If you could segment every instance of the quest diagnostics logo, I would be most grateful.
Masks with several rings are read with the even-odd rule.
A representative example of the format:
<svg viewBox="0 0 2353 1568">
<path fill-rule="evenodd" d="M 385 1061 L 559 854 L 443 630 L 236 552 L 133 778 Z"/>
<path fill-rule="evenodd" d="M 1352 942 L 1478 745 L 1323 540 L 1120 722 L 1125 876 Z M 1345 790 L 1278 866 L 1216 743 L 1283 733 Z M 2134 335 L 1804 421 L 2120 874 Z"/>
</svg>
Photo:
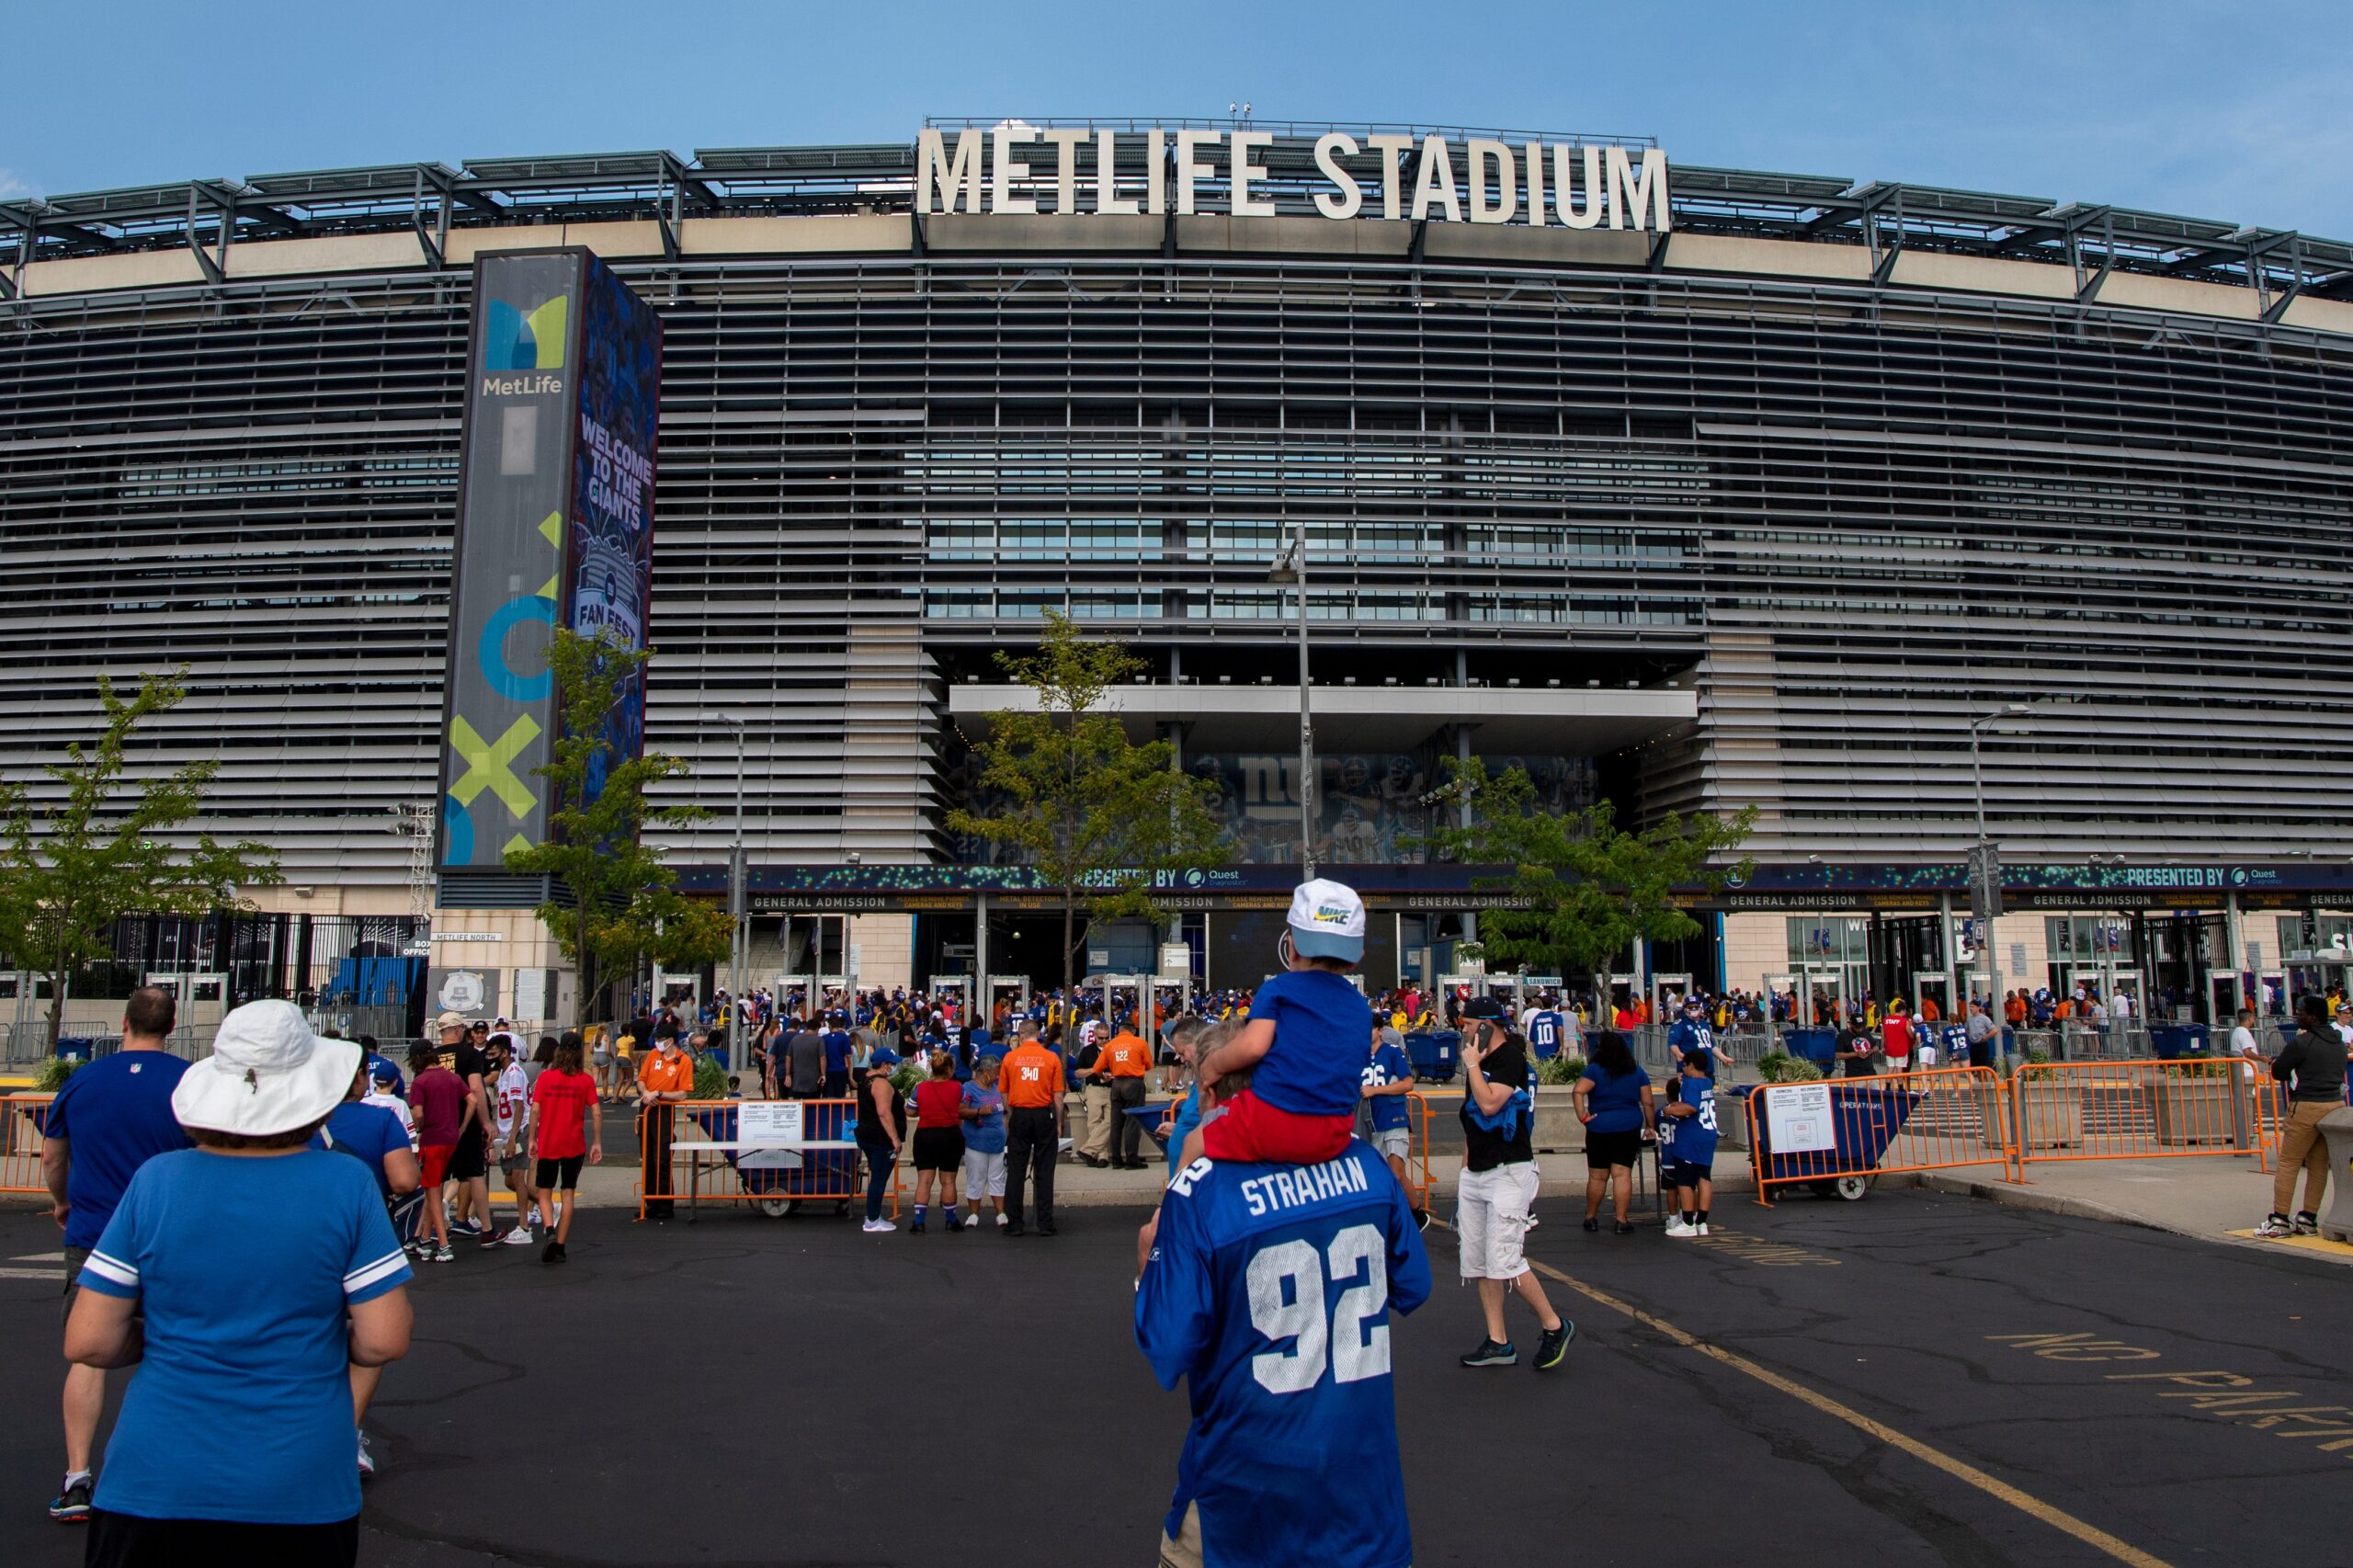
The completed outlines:
<svg viewBox="0 0 2353 1568">
<path fill-rule="evenodd" d="M 491 300 L 484 306 L 480 369 L 484 372 L 482 387 L 483 395 L 524 395 L 562 392 L 563 381 L 557 376 L 516 374 L 560 370 L 564 365 L 570 296 L 561 293 L 528 312 L 505 301 Z"/>
</svg>

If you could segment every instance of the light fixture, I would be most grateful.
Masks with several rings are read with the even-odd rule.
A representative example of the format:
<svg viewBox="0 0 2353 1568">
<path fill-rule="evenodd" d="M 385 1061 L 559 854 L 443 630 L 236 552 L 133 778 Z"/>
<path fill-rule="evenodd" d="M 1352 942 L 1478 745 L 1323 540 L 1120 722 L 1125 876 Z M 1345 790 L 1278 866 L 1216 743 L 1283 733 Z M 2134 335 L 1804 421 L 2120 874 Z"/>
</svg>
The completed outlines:
<svg viewBox="0 0 2353 1568">
<path fill-rule="evenodd" d="M 1507 687 L 1516 688 L 1521 684 L 1518 677 L 1508 677 L 1506 683 Z"/>
<path fill-rule="evenodd" d="M 1586 685 L 1588 688 L 1597 688 L 1600 685 L 1600 681 L 1597 678 L 1587 680 Z"/>
<path fill-rule="evenodd" d="M 1812 865 L 1819 865 L 1823 863 L 1823 858 L 1819 853 L 1808 855 L 1808 863 Z"/>
<path fill-rule="evenodd" d="M 847 853 L 847 863 L 854 869 L 862 864 L 862 852 L 853 850 Z"/>
<path fill-rule="evenodd" d="M 1556 689 L 1560 687 L 1562 682 L 1557 678 L 1547 678 L 1546 685 L 1548 688 Z"/>
</svg>

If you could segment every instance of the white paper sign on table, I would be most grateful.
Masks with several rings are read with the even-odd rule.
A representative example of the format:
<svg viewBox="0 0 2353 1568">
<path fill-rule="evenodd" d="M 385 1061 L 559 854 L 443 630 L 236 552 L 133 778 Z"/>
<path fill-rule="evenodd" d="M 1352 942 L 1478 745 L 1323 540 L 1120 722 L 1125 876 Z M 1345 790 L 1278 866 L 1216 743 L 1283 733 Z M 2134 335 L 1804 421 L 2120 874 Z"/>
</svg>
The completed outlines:
<svg viewBox="0 0 2353 1568">
<path fill-rule="evenodd" d="M 1768 1140 L 1770 1152 L 1776 1155 L 1810 1152 L 1836 1152 L 1836 1142 L 1829 1084 L 1819 1082 L 1768 1086 L 1765 1091 Z"/>
<path fill-rule="evenodd" d="M 738 1107 L 738 1141 L 748 1146 L 790 1146 L 803 1142 L 803 1104 L 797 1100 L 779 1101 L 744 1101 Z"/>
</svg>

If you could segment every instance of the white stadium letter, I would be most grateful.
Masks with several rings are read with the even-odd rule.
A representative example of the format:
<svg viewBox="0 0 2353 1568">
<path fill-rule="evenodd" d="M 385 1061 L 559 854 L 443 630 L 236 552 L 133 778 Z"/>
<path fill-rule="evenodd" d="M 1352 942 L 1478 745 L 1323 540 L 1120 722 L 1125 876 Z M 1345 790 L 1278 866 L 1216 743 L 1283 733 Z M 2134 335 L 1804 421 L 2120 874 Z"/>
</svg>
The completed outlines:
<svg viewBox="0 0 2353 1568">
<path fill-rule="evenodd" d="M 1368 137 L 1368 145 L 1382 155 L 1383 218 L 1396 221 L 1403 216 L 1401 195 L 1401 156 L 1414 146 L 1413 138 L 1389 134 L 1372 134 Z"/>
<path fill-rule="evenodd" d="M 1460 222 L 1462 217 L 1446 137 L 1433 133 L 1423 139 L 1419 169 L 1411 216 L 1416 222 L 1427 219 L 1434 198 L 1443 204 L 1446 220 Z"/>
<path fill-rule="evenodd" d="M 1077 211 L 1076 192 L 1077 182 L 1076 148 L 1087 136 L 1086 131 L 1076 128 L 1057 128 L 1045 131 L 1042 134 L 1044 140 L 1055 145 L 1057 153 L 1056 175 L 1057 188 L 1055 212 L 1069 215 Z"/>
<path fill-rule="evenodd" d="M 1037 141 L 1037 131 L 1029 127 L 1001 126 L 994 129 L 992 210 L 1002 213 L 1035 213 L 1037 210 L 1034 197 L 1012 195 L 1012 184 L 1017 178 L 1026 180 L 1030 173 L 1029 165 L 1012 157 L 1013 145 Z"/>
<path fill-rule="evenodd" d="M 1337 162 L 1336 154 L 1353 156 L 1360 150 L 1353 138 L 1343 133 L 1330 132 L 1320 136 L 1314 145 L 1314 158 L 1321 172 L 1336 186 L 1340 193 L 1337 197 L 1318 190 L 1313 198 L 1318 211 L 1328 219 L 1348 219 L 1357 216 L 1362 207 L 1362 191 L 1354 176 Z"/>
<path fill-rule="evenodd" d="M 1541 228 L 1546 224 L 1546 195 L 1543 146 L 1540 142 L 1529 142 L 1525 148 L 1529 226 Z"/>
<path fill-rule="evenodd" d="M 1602 215 L 1605 200 L 1599 147 L 1593 145 L 1583 146 L 1585 206 L 1581 213 L 1575 204 L 1571 159 L 1575 149 L 1563 143 L 1553 147 L 1555 201 L 1564 225 L 1574 230 L 1588 230 L 1597 227 Z"/>
<path fill-rule="evenodd" d="M 1232 181 L 1231 210 L 1234 216 L 1276 216 L 1277 205 L 1272 199 L 1252 197 L 1249 187 L 1252 180 L 1266 180 L 1268 176 L 1266 167 L 1251 161 L 1251 150 L 1269 148 L 1275 139 L 1270 132 L 1237 131 L 1232 136 L 1230 166 Z"/>
<path fill-rule="evenodd" d="M 1176 133 L 1176 213 L 1189 216 L 1196 211 L 1196 180 L 1214 176 L 1214 166 L 1196 156 L 1199 149 L 1215 146 L 1224 139 L 1220 132 L 1184 129 Z"/>
<path fill-rule="evenodd" d="M 1666 184 L 1666 165 L 1664 153 L 1655 147 L 1643 150 L 1640 179 L 1633 177 L 1625 148 L 1613 146 L 1608 150 L 1610 225 L 1614 230 L 1627 226 L 1623 220 L 1631 214 L 1632 228 L 1639 230 L 1654 226 L 1663 233 L 1671 228 Z M 1646 222 L 1645 206 L 1654 207 L 1654 222 Z"/>
<path fill-rule="evenodd" d="M 1518 202 L 1518 179 L 1514 154 L 1505 143 L 1492 139 L 1473 138 L 1467 143 L 1471 222 L 1493 224 L 1508 222 L 1516 214 Z M 1488 169 L 1491 164 L 1496 168 L 1501 198 L 1491 205 Z"/>
<path fill-rule="evenodd" d="M 939 210 L 953 212 L 958 190 L 962 190 L 966 212 L 978 212 L 981 205 L 981 146 L 979 131 L 969 128 L 959 131 L 952 165 L 946 153 L 942 131 L 927 127 L 919 131 L 915 211 L 920 215 L 932 212 L 935 193 L 939 197 Z"/>
<path fill-rule="evenodd" d="M 1135 199 L 1119 197 L 1116 193 L 1115 132 L 1103 129 L 1097 133 L 1096 197 L 1096 210 L 1098 215 L 1133 215 L 1139 211 Z"/>
<path fill-rule="evenodd" d="M 1151 215 L 1161 215 L 1166 213 L 1166 180 L 1165 131 L 1156 128 L 1147 131 L 1147 165 L 1148 169 L 1147 210 Z"/>
</svg>

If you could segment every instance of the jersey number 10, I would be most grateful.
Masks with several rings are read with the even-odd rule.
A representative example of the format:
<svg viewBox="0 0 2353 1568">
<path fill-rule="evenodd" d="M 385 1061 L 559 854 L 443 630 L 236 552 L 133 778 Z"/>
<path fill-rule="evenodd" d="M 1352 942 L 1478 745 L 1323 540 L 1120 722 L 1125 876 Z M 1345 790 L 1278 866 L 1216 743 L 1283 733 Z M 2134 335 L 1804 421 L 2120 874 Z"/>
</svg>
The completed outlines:
<svg viewBox="0 0 2353 1568">
<path fill-rule="evenodd" d="M 1268 1350 L 1252 1358 L 1252 1373 L 1262 1388 L 1278 1394 L 1303 1392 L 1318 1384 L 1329 1364 L 1336 1382 L 1346 1383 L 1388 1374 L 1391 1369 L 1390 1331 L 1385 1322 L 1366 1329 L 1365 1322 L 1382 1316 L 1387 1298 L 1385 1242 L 1377 1227 L 1360 1223 L 1337 1232 L 1327 1247 L 1331 1280 L 1348 1284 L 1333 1303 L 1328 1330 L 1324 1314 L 1325 1262 L 1310 1242 L 1296 1239 L 1260 1249 L 1247 1264 L 1246 1279 L 1252 1324 L 1270 1341 L 1296 1338 L 1290 1351 Z"/>
</svg>

